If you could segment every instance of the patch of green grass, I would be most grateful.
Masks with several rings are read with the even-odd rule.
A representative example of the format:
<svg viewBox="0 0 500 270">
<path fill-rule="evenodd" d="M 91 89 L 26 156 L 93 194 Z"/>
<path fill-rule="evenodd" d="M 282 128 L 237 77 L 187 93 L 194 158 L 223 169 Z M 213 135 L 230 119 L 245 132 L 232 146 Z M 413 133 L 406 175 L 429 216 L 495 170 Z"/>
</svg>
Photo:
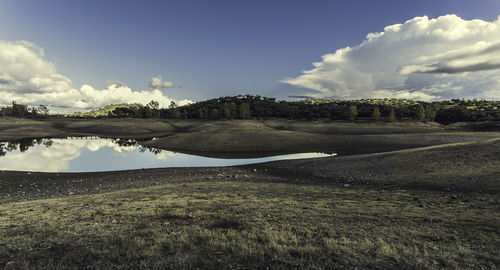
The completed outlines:
<svg viewBox="0 0 500 270">
<path fill-rule="evenodd" d="M 394 192 L 386 191 L 342 189 L 326 186 L 239 182 L 204 182 L 199 183 L 174 184 L 101 194 L 3 204 L 0 205 L 0 268 L 11 269 L 56 269 L 79 268 L 102 269 L 186 269 L 203 268 L 230 269 L 239 268 L 262 269 L 372 268 L 387 269 L 430 269 L 437 268 L 460 269 L 480 268 L 493 269 L 499 265 L 500 221 L 498 205 L 490 204 L 488 195 L 467 199 L 454 199 L 443 193 L 415 194 L 403 191 Z"/>
</svg>

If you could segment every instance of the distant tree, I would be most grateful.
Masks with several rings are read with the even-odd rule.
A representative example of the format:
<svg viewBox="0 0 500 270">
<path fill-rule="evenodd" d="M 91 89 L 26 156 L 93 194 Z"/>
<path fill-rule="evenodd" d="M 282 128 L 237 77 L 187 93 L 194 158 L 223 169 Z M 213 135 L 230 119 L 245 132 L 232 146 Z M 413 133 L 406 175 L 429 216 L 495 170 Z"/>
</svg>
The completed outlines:
<svg viewBox="0 0 500 270">
<path fill-rule="evenodd" d="M 148 106 L 152 109 L 159 109 L 159 102 L 157 101 L 152 100 L 146 105 Z"/>
<path fill-rule="evenodd" d="M 242 119 L 247 119 L 251 117 L 250 106 L 249 104 L 244 102 L 245 103 L 241 103 L 238 110 L 239 112 L 239 117 Z"/>
<path fill-rule="evenodd" d="M 223 114 L 225 119 L 232 119 L 236 117 L 237 113 L 237 108 L 235 103 L 233 102 L 225 102 L 223 105 Z"/>
<path fill-rule="evenodd" d="M 153 116 L 151 108 L 148 107 L 144 107 L 144 118 L 151 118 Z"/>
<path fill-rule="evenodd" d="M 221 113 L 218 109 L 214 108 L 210 111 L 210 116 L 209 114 L 210 119 L 215 120 L 220 119 L 221 117 Z"/>
<path fill-rule="evenodd" d="M 425 109 L 425 119 L 429 121 L 434 121 L 436 117 L 437 113 L 433 106 L 426 106 Z"/>
<path fill-rule="evenodd" d="M 28 108 L 27 106 L 22 104 L 18 104 L 14 101 L 12 101 L 12 107 L 11 116 L 18 117 L 22 117 L 28 114 L 29 113 Z"/>
<path fill-rule="evenodd" d="M 201 119 L 206 119 L 207 117 L 206 110 L 202 108 L 199 108 L 197 112 L 198 114 L 198 118 Z"/>
<path fill-rule="evenodd" d="M 229 108 L 231 113 L 231 117 L 234 118 L 236 118 L 238 114 L 238 108 L 235 102 L 230 102 L 229 104 Z"/>
<path fill-rule="evenodd" d="M 390 122 L 392 122 L 396 121 L 396 114 L 394 110 L 395 109 L 391 109 L 390 114 L 389 112 L 389 117 L 388 117 Z"/>
<path fill-rule="evenodd" d="M 415 112 L 416 121 L 417 120 L 421 121 L 425 120 L 425 110 L 423 105 L 419 103 L 416 107 Z"/>
<path fill-rule="evenodd" d="M 167 108 L 172 109 L 178 107 L 176 103 L 173 101 L 171 101 L 169 107 Z"/>
<path fill-rule="evenodd" d="M 372 115 L 372 119 L 376 121 L 380 120 L 381 116 L 381 115 L 380 111 L 378 107 L 375 107 L 373 110 Z"/>
<path fill-rule="evenodd" d="M 152 100 L 146 105 L 151 109 L 152 113 L 152 116 L 155 118 L 159 118 L 160 116 L 159 106 L 159 102 L 157 101 Z"/>
<path fill-rule="evenodd" d="M 225 119 L 231 119 L 233 118 L 230 107 L 229 103 L 224 103 L 223 106 L 223 114 Z"/>
<path fill-rule="evenodd" d="M 351 105 L 349 106 L 348 115 L 348 119 L 352 121 L 355 120 L 356 116 L 358 115 L 357 106 L 355 105 Z"/>
<path fill-rule="evenodd" d="M 48 115 L 49 111 L 49 109 L 44 105 L 39 105 L 37 108 L 38 113 L 45 116 Z"/>
<path fill-rule="evenodd" d="M 143 118 L 151 118 L 152 116 L 152 111 L 150 107 L 148 106 L 144 106 L 139 109 L 138 108 L 137 114 L 138 112 L 138 117 Z"/>
<path fill-rule="evenodd" d="M 169 117 L 175 119 L 180 119 L 182 115 L 180 109 L 181 108 L 175 107 L 174 108 L 170 108 L 168 111 L 169 113 Z"/>
<path fill-rule="evenodd" d="M 182 116 L 181 112 L 179 108 L 176 108 L 172 109 L 172 118 L 176 119 L 180 119 Z"/>
</svg>

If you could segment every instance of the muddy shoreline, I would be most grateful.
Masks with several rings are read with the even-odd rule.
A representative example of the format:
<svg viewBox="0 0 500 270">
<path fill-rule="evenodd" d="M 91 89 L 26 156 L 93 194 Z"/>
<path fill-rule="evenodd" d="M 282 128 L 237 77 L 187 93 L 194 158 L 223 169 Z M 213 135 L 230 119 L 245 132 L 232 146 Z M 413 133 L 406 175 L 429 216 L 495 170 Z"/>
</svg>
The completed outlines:
<svg viewBox="0 0 500 270">
<path fill-rule="evenodd" d="M 164 139 L 143 143 L 148 146 L 210 156 L 214 152 L 222 155 L 235 151 L 250 154 L 265 150 L 271 152 L 309 152 L 334 150 L 342 155 L 335 157 L 300 160 L 291 160 L 230 167 L 186 168 L 171 168 L 82 173 L 49 173 L 0 171 L 0 202 L 31 200 L 83 194 L 88 194 L 182 182 L 218 181 L 222 180 L 322 184 L 353 188 L 357 187 L 395 189 L 409 189 L 427 191 L 483 192 L 488 193 L 500 192 L 500 184 L 497 176 L 500 172 L 500 140 L 500 134 L 496 132 L 478 132 L 478 125 L 466 124 L 446 127 L 430 123 L 368 123 L 308 122 L 281 120 L 255 121 L 218 121 L 214 122 L 190 121 L 159 122 L 154 120 L 132 122 L 123 120 L 39 121 L 19 119 L 11 119 L 7 121 L 0 121 L 0 138 L 6 138 L 6 134 L 15 134 L 19 137 L 24 137 L 50 133 L 56 130 L 62 135 L 85 135 L 81 130 L 94 131 L 86 135 L 108 137 L 115 133 L 127 131 L 127 137 L 161 135 Z M 489 129 L 498 123 L 486 124 Z M 346 150 L 354 147 L 358 148 L 353 151 Z M 475 132 L 464 132 L 466 128 Z M 35 129 L 43 132 L 33 133 Z"/>
<path fill-rule="evenodd" d="M 265 163 L 225 167 L 199 167 L 146 169 L 102 172 L 74 173 L 53 173 L 6 171 L 0 171 L 0 202 L 10 202 L 99 193 L 135 188 L 158 186 L 164 184 L 215 181 L 256 182 L 268 182 L 300 184 L 326 185 L 344 188 L 380 189 L 393 190 L 410 190 L 426 192 L 479 193 L 498 194 L 500 190 L 500 182 L 497 176 L 500 172 L 500 138 L 476 143 L 462 143 L 390 152 L 359 155 L 279 161 Z M 456 168 L 450 168 L 454 163 Z"/>
</svg>

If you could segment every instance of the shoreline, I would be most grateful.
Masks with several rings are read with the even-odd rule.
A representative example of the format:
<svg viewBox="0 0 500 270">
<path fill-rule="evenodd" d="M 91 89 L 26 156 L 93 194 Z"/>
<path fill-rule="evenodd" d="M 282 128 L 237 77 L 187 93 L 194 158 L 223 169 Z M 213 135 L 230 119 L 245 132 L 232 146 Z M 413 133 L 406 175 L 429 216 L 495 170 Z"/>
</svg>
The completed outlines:
<svg viewBox="0 0 500 270">
<path fill-rule="evenodd" d="M 473 176 L 463 173 L 485 162 L 482 157 L 488 150 L 494 155 L 500 151 L 500 138 L 476 142 L 467 142 L 377 153 L 344 156 L 276 161 L 235 166 L 209 167 L 176 167 L 94 172 L 58 172 L 0 171 L 0 203 L 28 200 L 110 192 L 125 189 L 147 187 L 175 183 L 186 183 L 212 181 L 259 182 L 324 185 L 354 188 L 381 189 L 404 189 L 426 191 L 469 193 L 473 192 L 490 193 L 500 192 L 500 183 L 495 177 L 500 171 L 500 155 L 487 161 L 490 168 L 486 176 L 480 170 Z M 469 163 L 451 172 L 445 171 L 440 167 L 432 166 L 435 161 L 444 155 L 453 156 L 468 153 L 472 148 L 480 152 L 477 158 L 463 156 Z M 418 175 L 417 170 L 426 170 L 426 174 L 436 174 L 430 178 L 425 175 Z M 417 158 L 403 168 L 401 164 L 412 158 Z"/>
</svg>

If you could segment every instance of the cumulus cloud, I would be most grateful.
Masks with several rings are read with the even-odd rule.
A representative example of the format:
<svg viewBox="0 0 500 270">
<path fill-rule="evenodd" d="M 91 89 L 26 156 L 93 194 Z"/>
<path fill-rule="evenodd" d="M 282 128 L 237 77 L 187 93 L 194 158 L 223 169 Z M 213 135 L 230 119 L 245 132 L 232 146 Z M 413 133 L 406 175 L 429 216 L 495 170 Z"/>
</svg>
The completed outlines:
<svg viewBox="0 0 500 270">
<path fill-rule="evenodd" d="M 168 106 L 172 100 L 181 105 L 189 104 L 190 100 L 175 100 L 165 95 L 158 88 L 151 91 L 137 91 L 120 82 L 107 82 L 110 84 L 104 89 L 97 89 L 89 85 L 84 85 L 79 88 L 73 87 L 72 82 L 69 78 L 58 73 L 56 66 L 45 58 L 44 51 L 32 43 L 24 41 L 14 42 L 0 41 L 0 104 L 8 104 L 14 101 L 21 103 L 34 105 L 42 104 L 54 107 L 69 108 L 73 110 L 80 110 L 91 109 L 110 104 L 123 103 L 140 103 L 145 104 L 152 100 L 158 101 L 161 106 Z M 167 86 L 169 82 L 162 82 L 160 76 L 160 85 Z"/>
<path fill-rule="evenodd" d="M 436 18 L 416 17 L 403 23 L 385 27 L 383 32 L 368 34 L 365 40 L 357 46 L 339 49 L 333 53 L 322 56 L 322 61 L 314 63 L 312 69 L 304 71 L 298 77 L 282 79 L 282 82 L 298 87 L 316 90 L 303 95 L 318 97 L 355 98 L 406 98 L 426 100 L 461 97 L 474 97 L 494 99 L 500 99 L 500 18 L 491 22 L 480 20 L 465 20 L 455 15 L 447 15 Z"/>
<path fill-rule="evenodd" d="M 163 81 L 162 75 L 157 77 L 153 77 L 150 82 L 149 85 L 151 88 L 156 89 L 160 89 L 173 88 L 174 86 L 175 85 L 171 82 L 167 81 Z"/>
<path fill-rule="evenodd" d="M 5 156 L 1 157 L 0 170 L 40 171 L 47 172 L 57 172 L 70 170 L 72 162 L 80 157 L 85 150 L 96 152 L 105 149 L 113 149 L 112 154 L 126 156 L 127 153 L 137 152 L 137 146 L 119 146 L 110 139 L 81 139 L 77 140 L 57 139 L 53 139 L 50 148 L 43 145 L 36 145 L 23 152 L 16 150 L 7 153 Z M 168 156 L 173 156 L 175 153 L 168 151 L 162 151 L 159 155 L 147 154 L 141 154 L 141 157 L 149 156 L 162 161 L 166 160 Z M 106 157 L 106 151 L 105 151 L 100 154 Z M 99 155 L 95 155 L 93 159 L 89 160 L 93 160 Z"/>
</svg>

